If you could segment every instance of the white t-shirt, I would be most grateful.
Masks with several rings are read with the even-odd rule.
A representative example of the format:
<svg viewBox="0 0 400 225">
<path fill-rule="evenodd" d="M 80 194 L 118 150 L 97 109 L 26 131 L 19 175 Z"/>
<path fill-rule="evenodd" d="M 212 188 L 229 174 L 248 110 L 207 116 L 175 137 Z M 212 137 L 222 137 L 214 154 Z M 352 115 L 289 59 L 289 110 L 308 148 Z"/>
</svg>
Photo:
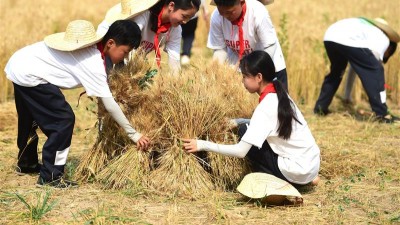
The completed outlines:
<svg viewBox="0 0 400 225">
<path fill-rule="evenodd" d="M 273 59 L 276 69 L 276 73 L 286 68 L 285 62 L 281 47 L 275 30 L 266 7 L 257 0 L 246 0 L 246 11 L 244 21 L 242 26 L 243 30 L 244 47 L 245 47 L 243 55 L 246 55 L 256 50 L 264 50 L 272 45 L 276 45 L 276 49 L 274 55 L 270 57 Z M 215 50 L 227 48 L 228 58 L 228 62 L 231 64 L 235 64 L 239 61 L 238 54 L 240 49 L 239 40 L 239 27 L 233 24 L 228 20 L 220 15 L 218 9 L 215 9 L 211 17 L 210 33 L 209 33 L 207 47 Z"/>
<path fill-rule="evenodd" d="M 248 128 L 241 141 L 244 141 L 256 147 L 261 148 L 265 140 L 267 140 L 272 149 L 278 156 L 278 166 L 283 175 L 291 182 L 301 184 L 306 184 L 312 181 L 318 174 L 320 166 L 320 150 L 316 143 L 302 114 L 296 105 L 295 106 L 297 117 L 301 124 L 297 122 L 293 122 L 292 132 L 290 138 L 287 140 L 278 137 L 277 129 L 278 123 L 278 99 L 276 93 L 268 93 L 256 108 L 253 114 Z"/>
<path fill-rule="evenodd" d="M 180 51 L 181 47 L 182 29 L 180 25 L 176 27 L 172 27 L 165 33 L 160 33 L 159 38 L 160 47 L 165 45 L 164 50 L 168 55 L 170 59 L 176 61 L 180 62 Z M 137 23 L 141 31 L 142 38 L 141 41 L 141 47 L 145 49 L 146 54 L 152 51 L 154 52 L 154 39 L 155 33 L 151 29 L 150 17 L 151 11 L 147 10 L 142 13 L 132 18 L 131 20 Z M 99 24 L 97 31 L 98 34 L 105 34 L 108 30 L 111 25 L 105 20 Z"/>
<path fill-rule="evenodd" d="M 165 45 L 164 51 L 168 53 L 168 56 L 172 59 L 179 61 L 180 59 L 180 54 L 181 42 L 182 34 L 181 36 L 182 31 L 181 26 L 174 27 L 170 26 L 172 27 L 165 33 L 161 33 L 159 36 L 160 47 Z M 151 31 L 150 15 L 150 11 L 148 10 L 143 13 L 133 18 L 132 20 L 137 23 L 142 32 L 141 46 L 145 48 L 146 53 L 152 51 L 154 47 L 154 40 L 155 32 Z"/>
<path fill-rule="evenodd" d="M 362 48 L 367 48 L 374 52 L 378 53 L 381 60 L 383 60 L 384 54 L 388 47 L 390 43 L 389 38 L 385 34 L 385 33 L 375 26 L 364 19 L 360 18 L 347 18 L 339 21 L 331 25 L 327 30 L 324 37 L 324 41 L 330 41 L 347 46 L 351 47 Z"/>
<path fill-rule="evenodd" d="M 4 70 L 7 74 L 7 78 L 16 84 L 21 86 L 30 87 L 36 86 L 40 84 L 50 83 L 64 89 L 70 89 L 84 86 L 88 96 L 105 97 L 112 97 L 107 81 L 107 77 L 103 60 L 100 52 L 95 45 L 74 51 L 68 52 L 60 51 L 47 47 L 44 42 L 39 42 L 25 47 L 15 52 L 9 60 Z"/>
</svg>

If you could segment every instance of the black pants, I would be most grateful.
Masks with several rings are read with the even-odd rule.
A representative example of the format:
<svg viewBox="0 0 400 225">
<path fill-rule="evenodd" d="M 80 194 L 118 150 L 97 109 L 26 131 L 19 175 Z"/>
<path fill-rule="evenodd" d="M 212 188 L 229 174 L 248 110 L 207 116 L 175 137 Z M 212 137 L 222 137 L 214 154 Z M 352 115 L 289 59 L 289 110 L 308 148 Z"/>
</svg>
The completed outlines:
<svg viewBox="0 0 400 225">
<path fill-rule="evenodd" d="M 282 70 L 275 73 L 275 74 L 277 78 L 283 85 L 287 92 L 288 90 L 288 85 L 287 70 L 285 69 Z"/>
<path fill-rule="evenodd" d="M 198 17 L 197 17 L 190 20 L 185 24 L 181 25 L 182 29 L 182 55 L 186 55 L 190 57 L 192 45 L 195 37 L 195 31 L 197 27 Z"/>
<path fill-rule="evenodd" d="M 371 50 L 364 48 L 357 48 L 346 46 L 332 42 L 326 41 L 324 43 L 331 64 L 330 69 L 330 73 L 325 77 L 318 100 L 317 101 L 314 110 L 315 113 L 321 112 L 326 113 L 331 102 L 339 86 L 348 62 L 351 65 L 355 72 L 359 75 L 360 79 L 369 99 L 370 106 L 377 116 L 385 116 L 388 112 L 386 103 L 382 101 L 380 94 L 385 90 L 384 86 L 385 82 L 384 75 L 384 69 L 381 63 L 376 59 Z"/>
<path fill-rule="evenodd" d="M 66 101 L 64 96 L 57 86 L 50 84 L 43 84 L 33 87 L 24 87 L 14 84 L 15 102 L 18 115 L 18 135 L 17 144 L 19 149 L 18 158 L 18 166 L 23 167 L 35 167 L 38 162 L 38 155 L 37 150 L 38 140 L 36 130 L 39 127 L 48 138 L 43 147 L 42 152 L 42 156 L 43 166 L 41 167 L 40 176 L 45 182 L 54 180 L 62 177 L 66 160 L 71 142 L 75 120 L 75 116 L 70 106 Z"/>
<path fill-rule="evenodd" d="M 273 175 L 292 184 L 296 188 L 303 186 L 304 185 L 293 183 L 287 180 L 287 178 L 283 175 L 278 166 L 278 156 L 272 149 L 266 139 L 261 148 L 255 147 L 257 146 L 252 146 L 248 153 L 247 152 L 246 159 L 249 161 L 251 170 L 253 172 L 261 172 Z M 238 134 L 241 140 L 247 129 L 247 127 L 245 123 L 239 125 Z"/>
</svg>

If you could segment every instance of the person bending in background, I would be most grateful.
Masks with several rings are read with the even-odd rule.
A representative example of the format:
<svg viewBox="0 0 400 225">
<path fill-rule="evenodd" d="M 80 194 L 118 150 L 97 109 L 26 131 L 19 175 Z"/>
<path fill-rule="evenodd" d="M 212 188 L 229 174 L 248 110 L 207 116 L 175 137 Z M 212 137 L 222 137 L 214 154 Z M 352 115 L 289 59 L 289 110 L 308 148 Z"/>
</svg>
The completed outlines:
<svg viewBox="0 0 400 225">
<path fill-rule="evenodd" d="M 19 149 L 17 167 L 16 172 L 20 174 L 40 173 L 36 186 L 48 185 L 57 188 L 68 188 L 78 185 L 74 182 L 63 179 L 64 168 L 70 148 L 75 120 L 75 116 L 73 111 L 60 89 L 71 89 L 83 86 L 89 96 L 95 96 L 101 99 L 106 109 L 111 116 L 125 131 L 130 139 L 137 144 L 138 148 L 144 150 L 148 148 L 150 142 L 148 137 L 141 134 L 134 129 L 114 99 L 108 85 L 104 59 L 107 55 L 114 64 L 123 60 L 131 50 L 139 46 L 141 38 L 141 33 L 137 24 L 127 20 L 120 20 L 113 23 L 104 37 L 97 35 L 93 26 L 90 22 L 82 20 L 76 20 L 69 23 L 66 32 L 54 34 L 46 37 L 43 41 L 24 47 L 12 55 L 5 68 L 7 78 L 13 82 L 16 108 L 18 115 L 18 133 L 17 144 Z M 47 137 L 42 149 L 42 159 L 43 165 L 39 165 L 37 152 L 38 138 L 36 131 L 38 126 Z"/>
<path fill-rule="evenodd" d="M 256 0 L 214 0 L 217 8 L 211 15 L 210 28 L 208 39 L 207 47 L 214 50 L 213 59 L 221 63 L 228 61 L 229 64 L 236 65 L 242 57 L 256 50 L 262 50 L 268 53 L 273 60 L 275 66 L 277 79 L 282 82 L 287 90 L 288 86 L 286 67 L 284 58 L 280 44 L 274 27 L 268 12 L 263 4 Z"/>
<path fill-rule="evenodd" d="M 137 23 L 141 31 L 142 36 L 141 47 L 147 55 L 151 50 L 155 50 L 155 57 L 157 65 L 161 68 L 161 54 L 160 50 L 161 46 L 165 46 L 164 50 L 168 53 L 169 60 L 168 64 L 174 75 L 180 70 L 180 55 L 182 32 L 181 25 L 187 23 L 195 14 L 199 10 L 200 4 L 200 0 L 145 0 L 122 0 L 120 4 L 118 4 L 109 10 L 106 15 L 105 20 L 99 24 L 97 33 L 105 33 L 112 22 L 116 19 L 129 19 Z"/>
<path fill-rule="evenodd" d="M 261 172 L 271 174 L 292 184 L 297 188 L 310 183 L 316 185 L 319 180 L 318 174 L 320 166 L 320 151 L 302 114 L 297 106 L 288 95 L 283 86 L 276 76 L 274 64 L 269 54 L 263 51 L 256 51 L 244 56 L 240 62 L 240 68 L 243 75 L 243 83 L 245 88 L 251 93 L 257 93 L 259 96 L 259 104 L 254 111 L 249 124 L 242 124 L 239 128 L 239 135 L 242 138 L 238 144 L 230 145 L 217 144 L 208 141 L 191 139 L 183 139 L 183 146 L 184 150 L 190 153 L 201 151 L 209 151 L 235 157 L 245 157 L 249 160 L 252 172 Z"/>
<path fill-rule="evenodd" d="M 197 27 L 198 19 L 198 13 L 196 13 L 195 16 L 186 23 L 181 25 L 182 29 L 182 46 L 181 61 L 181 65 L 187 65 L 190 63 L 191 51 L 195 37 L 195 32 Z M 205 0 L 201 0 L 201 4 L 200 7 L 202 10 L 202 15 L 205 22 L 207 23 L 208 19 L 208 11 L 207 9 Z"/>
<path fill-rule="evenodd" d="M 321 115 L 326 115 L 330 112 L 328 108 L 341 82 L 345 70 L 348 63 L 359 77 L 367 94 L 371 108 L 375 115 L 377 121 L 385 123 L 395 123 L 400 121 L 399 118 L 389 114 L 386 102 L 386 96 L 384 70 L 382 63 L 386 63 L 395 52 L 400 38 L 399 34 L 389 27 L 386 21 L 380 18 L 372 20 L 361 17 L 359 18 L 349 18 L 338 21 L 330 26 L 327 30 L 324 37 L 324 45 L 331 64 L 330 68 L 330 72 L 326 75 L 322 85 L 320 94 L 314 108 L 314 113 Z"/>
</svg>

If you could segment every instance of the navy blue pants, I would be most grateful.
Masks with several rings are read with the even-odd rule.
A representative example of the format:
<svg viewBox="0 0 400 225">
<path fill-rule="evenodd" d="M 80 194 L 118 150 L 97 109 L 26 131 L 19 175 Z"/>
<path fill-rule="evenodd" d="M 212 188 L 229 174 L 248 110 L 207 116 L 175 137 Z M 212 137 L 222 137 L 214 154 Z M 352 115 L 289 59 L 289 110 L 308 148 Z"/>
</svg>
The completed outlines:
<svg viewBox="0 0 400 225">
<path fill-rule="evenodd" d="M 191 50 L 195 36 L 195 31 L 197 27 L 198 17 L 197 17 L 190 20 L 185 24 L 183 24 L 181 25 L 182 29 L 182 55 L 186 55 L 190 57 L 191 55 Z"/>
<path fill-rule="evenodd" d="M 71 142 L 75 120 L 75 116 L 70 106 L 66 101 L 64 96 L 57 86 L 50 84 L 43 84 L 33 87 L 24 87 L 14 84 L 15 103 L 18 115 L 18 133 L 17 144 L 19 149 L 18 158 L 18 166 L 23 167 L 35 167 L 38 163 L 38 154 L 37 152 L 38 138 L 35 130 L 39 127 L 48 138 L 45 143 L 42 150 L 42 157 L 43 165 L 40 172 L 40 177 L 46 182 L 62 178 L 65 164 Z"/>
<path fill-rule="evenodd" d="M 283 86 L 286 90 L 288 93 L 288 85 L 287 70 L 285 69 L 282 70 L 275 73 L 275 74 L 277 78 L 283 85 Z"/>
<path fill-rule="evenodd" d="M 364 48 L 357 48 L 346 46 L 325 40 L 324 44 L 331 64 L 329 74 L 326 76 L 322 85 L 320 94 L 315 106 L 314 112 L 319 113 L 327 113 L 329 107 L 342 79 L 345 70 L 348 63 L 349 63 L 358 75 L 367 94 L 372 111 L 378 116 L 385 116 L 388 112 L 386 103 L 383 103 L 380 95 L 385 89 L 384 69 L 381 63 L 376 59 L 371 50 Z"/>
</svg>

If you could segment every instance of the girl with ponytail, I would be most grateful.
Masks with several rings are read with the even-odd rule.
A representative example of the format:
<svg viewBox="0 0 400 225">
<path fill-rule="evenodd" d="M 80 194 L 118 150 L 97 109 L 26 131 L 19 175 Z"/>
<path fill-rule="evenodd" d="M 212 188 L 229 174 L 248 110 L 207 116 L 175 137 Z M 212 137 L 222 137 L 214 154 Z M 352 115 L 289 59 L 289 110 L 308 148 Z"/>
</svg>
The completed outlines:
<svg viewBox="0 0 400 225">
<path fill-rule="evenodd" d="M 240 67 L 243 77 L 242 81 L 246 89 L 251 93 L 257 93 L 259 96 L 259 104 L 256 108 L 253 114 L 249 124 L 246 123 L 239 125 L 239 135 L 241 139 L 239 143 L 232 145 L 226 145 L 213 143 L 208 141 L 192 139 L 183 139 L 184 143 L 184 150 L 190 153 L 201 151 L 209 151 L 240 158 L 246 157 L 249 160 L 252 172 L 262 172 L 270 174 L 287 181 L 292 184 L 297 188 L 310 183 L 316 185 L 319 180 L 318 174 L 320 166 L 320 151 L 302 114 L 299 109 L 289 96 L 281 82 L 276 79 L 274 64 L 269 54 L 263 51 L 256 51 L 244 56 L 240 62 Z"/>
</svg>

